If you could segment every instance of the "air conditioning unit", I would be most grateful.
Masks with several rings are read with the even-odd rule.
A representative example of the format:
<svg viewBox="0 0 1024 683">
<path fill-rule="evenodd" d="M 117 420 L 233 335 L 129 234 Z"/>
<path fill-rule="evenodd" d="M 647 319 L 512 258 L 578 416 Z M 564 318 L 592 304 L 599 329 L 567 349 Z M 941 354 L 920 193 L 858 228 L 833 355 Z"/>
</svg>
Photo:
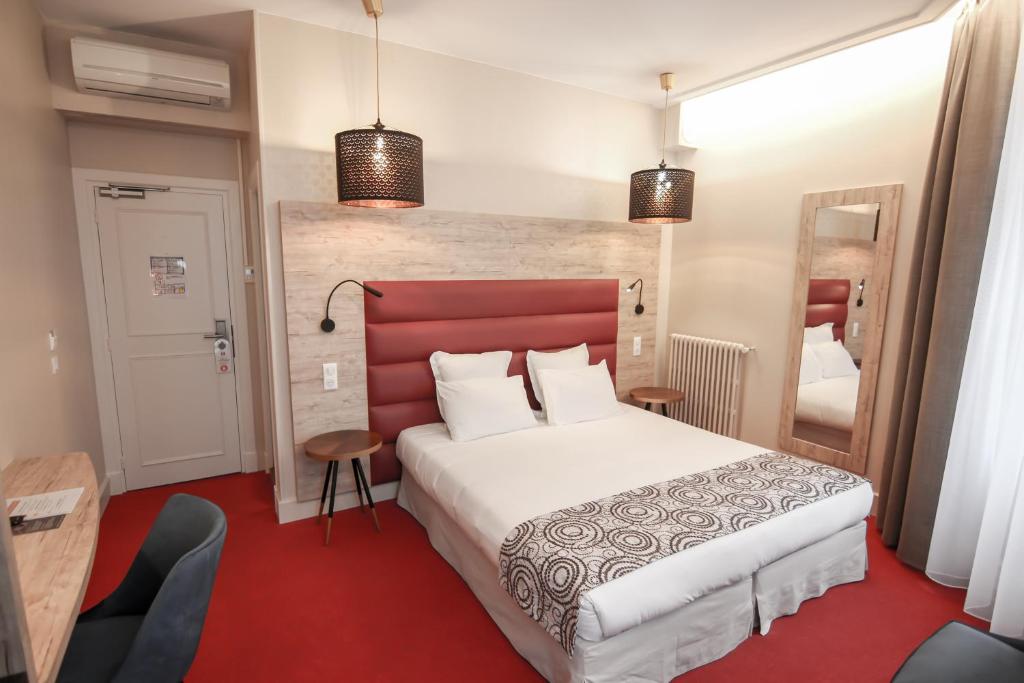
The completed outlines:
<svg viewBox="0 0 1024 683">
<path fill-rule="evenodd" d="M 70 40 L 74 76 L 77 90 L 87 93 L 211 109 L 229 110 L 231 102 L 229 65 L 223 61 L 122 44 L 82 37 L 74 37 Z"/>
</svg>

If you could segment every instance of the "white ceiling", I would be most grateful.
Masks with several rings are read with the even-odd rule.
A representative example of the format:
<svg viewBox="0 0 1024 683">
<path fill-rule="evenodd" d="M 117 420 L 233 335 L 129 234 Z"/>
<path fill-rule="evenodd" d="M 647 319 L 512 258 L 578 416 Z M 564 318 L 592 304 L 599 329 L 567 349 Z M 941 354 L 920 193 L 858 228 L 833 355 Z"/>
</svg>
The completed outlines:
<svg viewBox="0 0 1024 683">
<path fill-rule="evenodd" d="M 933 19 L 953 4 L 953 0 L 637 0 L 384 0 L 384 14 L 380 22 L 382 39 L 534 75 L 640 101 L 660 102 L 658 73 L 671 70 L 677 74 L 676 94 L 704 91 Z M 188 26 L 201 27 L 203 23 L 183 20 L 251 9 L 338 29 L 372 35 L 373 23 L 356 0 L 36 0 L 40 10 L 47 19 L 67 23 L 136 30 L 161 37 L 188 40 Z M 193 36 L 197 42 L 217 42 L 208 29 Z M 223 34 L 223 48 L 237 47 L 238 36 Z"/>
</svg>

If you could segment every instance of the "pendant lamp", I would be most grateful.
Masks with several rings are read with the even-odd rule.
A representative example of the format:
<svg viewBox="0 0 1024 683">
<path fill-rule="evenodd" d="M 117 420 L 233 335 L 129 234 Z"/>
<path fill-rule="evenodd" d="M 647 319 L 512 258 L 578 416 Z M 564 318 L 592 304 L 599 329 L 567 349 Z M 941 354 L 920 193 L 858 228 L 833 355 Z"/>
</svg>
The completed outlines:
<svg viewBox="0 0 1024 683">
<path fill-rule="evenodd" d="M 386 208 L 403 208 L 418 207 L 424 205 L 423 150 L 422 138 L 412 134 L 386 128 L 380 119 L 380 69 L 378 20 L 383 11 L 379 0 L 364 0 L 367 14 L 373 17 L 375 26 L 377 121 L 371 126 L 343 131 L 335 135 L 337 175 L 338 203 L 350 206 Z"/>
<path fill-rule="evenodd" d="M 661 86 L 665 93 L 665 109 L 663 113 L 663 155 L 658 168 L 641 170 L 632 174 L 630 182 L 629 222 L 659 224 L 688 222 L 691 221 L 695 173 L 691 170 L 667 167 L 665 160 L 665 148 L 667 129 L 668 94 L 674 84 L 674 74 L 664 72 L 660 77 Z"/>
</svg>

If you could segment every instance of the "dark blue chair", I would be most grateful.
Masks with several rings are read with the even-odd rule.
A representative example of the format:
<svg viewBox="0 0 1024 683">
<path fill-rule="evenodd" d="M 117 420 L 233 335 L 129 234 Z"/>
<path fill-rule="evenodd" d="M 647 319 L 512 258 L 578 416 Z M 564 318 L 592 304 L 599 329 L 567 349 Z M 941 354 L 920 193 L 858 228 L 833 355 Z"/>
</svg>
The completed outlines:
<svg viewBox="0 0 1024 683">
<path fill-rule="evenodd" d="M 78 617 L 57 679 L 58 683 L 176 683 L 183 680 L 190 668 L 197 650 L 226 534 L 226 520 L 222 509 L 207 500 L 189 495 L 177 494 L 170 497 L 161 511 L 124 579 L 111 595 Z"/>
</svg>

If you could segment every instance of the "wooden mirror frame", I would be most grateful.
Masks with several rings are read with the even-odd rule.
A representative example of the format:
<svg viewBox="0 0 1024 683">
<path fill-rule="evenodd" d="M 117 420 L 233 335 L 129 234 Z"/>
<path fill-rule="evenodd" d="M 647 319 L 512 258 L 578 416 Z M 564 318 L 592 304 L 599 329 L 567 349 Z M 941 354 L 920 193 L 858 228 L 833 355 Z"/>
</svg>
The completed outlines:
<svg viewBox="0 0 1024 683">
<path fill-rule="evenodd" d="M 786 371 L 779 436 L 780 449 L 807 457 L 860 474 L 865 472 L 876 393 L 879 366 L 903 184 L 888 185 L 805 194 L 803 199 Z M 807 301 L 818 208 L 875 203 L 879 205 L 878 230 L 871 278 L 874 283 L 867 294 L 870 308 L 866 327 L 855 416 L 849 453 L 794 437 L 793 433 Z"/>
</svg>

